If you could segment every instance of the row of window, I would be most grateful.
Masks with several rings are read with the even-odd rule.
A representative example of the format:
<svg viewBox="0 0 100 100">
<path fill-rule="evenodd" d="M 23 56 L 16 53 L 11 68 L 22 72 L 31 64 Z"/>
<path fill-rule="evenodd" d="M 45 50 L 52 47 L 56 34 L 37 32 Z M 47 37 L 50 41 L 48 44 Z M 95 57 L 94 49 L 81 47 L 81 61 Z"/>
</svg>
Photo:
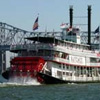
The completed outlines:
<svg viewBox="0 0 100 100">
<path fill-rule="evenodd" d="M 63 67 L 59 66 L 59 68 L 63 69 L 63 71 L 57 71 L 57 75 L 60 76 L 58 75 L 63 75 L 72 76 L 72 74 L 73 72 L 75 76 L 84 76 L 85 75 L 89 77 L 90 75 L 90 77 L 94 75 L 94 76 L 98 76 L 99 73 L 100 75 L 100 68 L 84 67 L 72 66 L 64 66 L 66 65 L 62 66 Z M 68 71 L 70 72 L 65 72 Z M 64 70 L 65 70 L 65 71 L 64 72 Z"/>
<path fill-rule="evenodd" d="M 52 57 L 52 56 L 61 58 L 68 59 L 68 54 L 66 53 L 61 52 L 57 51 L 47 50 L 39 50 L 37 51 L 28 51 L 30 52 L 26 51 L 21 51 L 19 52 L 19 56 L 48 56 Z"/>
</svg>

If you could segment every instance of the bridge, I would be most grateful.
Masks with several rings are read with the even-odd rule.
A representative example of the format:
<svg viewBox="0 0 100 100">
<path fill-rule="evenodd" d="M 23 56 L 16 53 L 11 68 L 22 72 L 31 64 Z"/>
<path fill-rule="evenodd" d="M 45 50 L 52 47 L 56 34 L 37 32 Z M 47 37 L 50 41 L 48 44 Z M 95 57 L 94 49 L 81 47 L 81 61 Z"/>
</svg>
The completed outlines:
<svg viewBox="0 0 100 100">
<path fill-rule="evenodd" d="M 24 38 L 24 37 L 28 37 L 28 36 L 32 35 L 32 33 L 21 29 L 8 24 L 1 22 L 0 23 L 0 72 L 5 70 L 6 68 L 6 51 L 9 51 L 10 49 L 10 47 L 11 45 L 21 43 L 25 41 Z"/>
<path fill-rule="evenodd" d="M 10 47 L 11 45 L 22 44 L 25 42 L 29 42 L 25 39 L 25 37 L 40 36 L 38 35 L 45 36 L 54 36 L 60 38 L 62 34 L 63 30 L 62 32 L 53 32 L 55 31 L 49 32 L 44 31 L 46 32 L 31 32 L 15 27 L 6 23 L 0 22 L 0 72 L 5 70 L 6 68 L 6 51 L 9 51 L 10 49 Z M 81 38 L 83 43 L 87 43 L 87 32 L 81 32 Z M 95 39 L 95 35 L 93 35 L 92 42 L 94 42 L 97 43 L 98 41 L 96 42 Z"/>
</svg>

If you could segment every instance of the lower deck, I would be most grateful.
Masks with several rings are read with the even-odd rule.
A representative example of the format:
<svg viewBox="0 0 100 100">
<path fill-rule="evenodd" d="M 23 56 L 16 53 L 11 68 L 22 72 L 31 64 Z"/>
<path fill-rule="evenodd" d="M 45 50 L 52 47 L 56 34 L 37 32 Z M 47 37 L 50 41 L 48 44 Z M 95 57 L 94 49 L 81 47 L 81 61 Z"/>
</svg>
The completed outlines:
<svg viewBox="0 0 100 100">
<path fill-rule="evenodd" d="M 2 74 L 4 78 L 9 79 L 9 77 L 30 77 L 34 78 L 34 77 L 38 79 L 39 81 L 40 82 L 44 80 L 45 82 L 45 80 L 44 76 L 49 77 L 51 80 L 48 81 L 52 82 L 52 78 L 57 80 L 57 83 L 60 79 L 60 81 L 65 82 L 71 82 L 80 83 L 84 82 L 82 83 L 89 82 L 99 82 L 100 80 L 100 69 L 99 65 L 98 67 L 94 66 L 96 67 L 87 66 L 89 67 L 85 66 L 79 66 L 75 65 L 65 64 L 58 62 L 56 62 L 52 60 L 44 60 L 43 58 L 37 57 L 17 57 L 19 58 L 14 58 L 11 62 L 11 68 L 9 68 L 9 70 Z M 43 75 L 42 80 L 38 74 L 38 73 L 42 73 Z M 48 80 L 47 77 L 46 79 Z"/>
<path fill-rule="evenodd" d="M 100 81 L 100 68 L 98 67 L 93 67 L 89 66 L 91 67 L 75 66 L 69 65 L 57 63 L 55 62 L 47 62 L 47 65 L 44 71 L 43 72 L 43 73 L 59 79 L 69 81 L 85 82 L 98 81 Z"/>
</svg>

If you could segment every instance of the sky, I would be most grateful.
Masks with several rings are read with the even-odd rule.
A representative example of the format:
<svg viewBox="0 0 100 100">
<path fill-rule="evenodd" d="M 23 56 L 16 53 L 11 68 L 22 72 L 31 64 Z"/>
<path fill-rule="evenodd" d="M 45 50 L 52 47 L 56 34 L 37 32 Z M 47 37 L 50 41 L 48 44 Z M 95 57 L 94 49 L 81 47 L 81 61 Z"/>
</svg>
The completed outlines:
<svg viewBox="0 0 100 100">
<path fill-rule="evenodd" d="M 69 6 L 72 5 L 74 10 L 73 12 L 74 16 L 87 16 L 87 6 L 90 5 L 92 6 L 92 30 L 94 31 L 100 24 L 100 0 L 0 0 L 0 22 L 4 22 L 14 26 L 28 31 L 32 31 L 32 28 L 35 20 L 39 13 L 39 27 L 38 31 L 45 31 L 46 28 L 48 30 L 46 31 L 51 31 L 55 30 L 56 31 L 60 31 L 60 25 L 63 23 L 69 23 Z M 87 18 L 74 18 L 74 24 L 87 24 Z M 84 29 L 88 26 L 79 26 L 83 29 Z"/>
</svg>

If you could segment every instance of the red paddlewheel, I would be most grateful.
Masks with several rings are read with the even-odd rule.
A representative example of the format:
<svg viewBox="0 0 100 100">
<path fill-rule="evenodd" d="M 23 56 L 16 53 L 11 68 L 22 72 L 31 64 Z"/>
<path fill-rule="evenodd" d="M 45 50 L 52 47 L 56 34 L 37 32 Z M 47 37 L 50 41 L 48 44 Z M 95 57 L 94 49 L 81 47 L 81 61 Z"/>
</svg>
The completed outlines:
<svg viewBox="0 0 100 100">
<path fill-rule="evenodd" d="M 12 72 L 16 71 L 16 76 L 24 76 L 37 77 L 37 73 L 41 71 L 43 67 L 43 66 L 45 63 L 44 59 L 40 57 L 14 57 L 16 58 L 12 59 L 11 64 L 11 71 L 14 71 Z M 39 81 L 43 79 L 38 78 Z"/>
<path fill-rule="evenodd" d="M 21 65 L 19 65 L 17 70 L 20 71 L 22 71 L 23 70 L 23 66 Z"/>
</svg>

